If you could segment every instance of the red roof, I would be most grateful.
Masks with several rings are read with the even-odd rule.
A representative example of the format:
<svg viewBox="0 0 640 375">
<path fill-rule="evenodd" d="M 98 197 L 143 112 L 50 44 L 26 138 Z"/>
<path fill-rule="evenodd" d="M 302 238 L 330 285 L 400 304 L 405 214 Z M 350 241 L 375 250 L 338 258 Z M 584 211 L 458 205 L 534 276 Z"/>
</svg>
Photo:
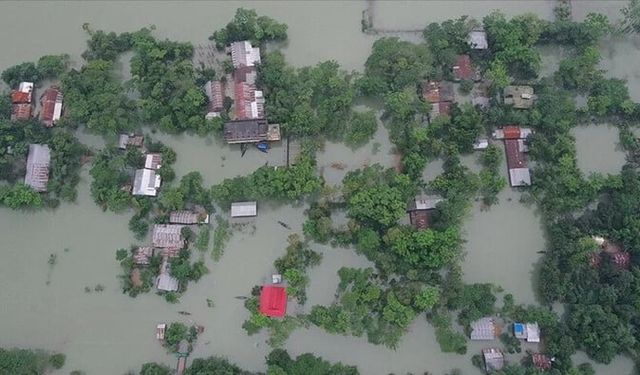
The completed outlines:
<svg viewBox="0 0 640 375">
<path fill-rule="evenodd" d="M 527 160 L 524 152 L 521 151 L 519 144 L 520 140 L 516 139 L 505 139 L 505 145 L 507 164 L 509 169 L 520 168 L 527 168 Z"/>
<path fill-rule="evenodd" d="M 409 216 L 411 224 L 417 229 L 426 229 L 429 227 L 431 214 L 426 210 L 417 210 L 409 212 Z"/>
<path fill-rule="evenodd" d="M 453 73 L 455 80 L 471 80 L 476 78 L 474 70 L 469 55 L 459 55 L 456 59 L 455 65 L 453 67 Z"/>
<path fill-rule="evenodd" d="M 430 103 L 436 103 L 440 101 L 440 96 L 439 83 L 434 81 L 430 81 L 422 84 L 422 92 L 424 100 Z"/>
<path fill-rule="evenodd" d="M 511 126 L 507 126 L 503 127 L 504 137 L 506 139 L 519 139 L 520 137 L 520 128 L 519 126 L 509 125 Z"/>
<path fill-rule="evenodd" d="M 31 93 L 29 92 L 22 92 L 14 90 L 11 93 L 11 99 L 13 104 L 31 103 Z"/>
<path fill-rule="evenodd" d="M 247 117 L 246 109 L 245 90 L 245 86 L 244 82 L 236 82 L 234 88 L 234 104 L 236 119 L 246 119 Z"/>
<path fill-rule="evenodd" d="M 47 127 L 51 127 L 54 123 L 55 105 L 62 102 L 62 95 L 58 88 L 53 86 L 44 92 L 41 98 L 41 102 L 42 108 L 40 115 L 41 121 L 43 121 Z"/>
<path fill-rule="evenodd" d="M 532 359 L 533 365 L 537 368 L 544 370 L 547 370 L 551 368 L 551 361 L 546 355 L 539 353 L 535 353 L 533 354 L 532 355 Z"/>
<path fill-rule="evenodd" d="M 280 317 L 285 316 L 287 304 L 287 295 L 286 288 L 282 286 L 268 285 L 262 287 L 260 298 L 260 304 L 259 311 L 264 315 L 271 317 Z"/>
</svg>

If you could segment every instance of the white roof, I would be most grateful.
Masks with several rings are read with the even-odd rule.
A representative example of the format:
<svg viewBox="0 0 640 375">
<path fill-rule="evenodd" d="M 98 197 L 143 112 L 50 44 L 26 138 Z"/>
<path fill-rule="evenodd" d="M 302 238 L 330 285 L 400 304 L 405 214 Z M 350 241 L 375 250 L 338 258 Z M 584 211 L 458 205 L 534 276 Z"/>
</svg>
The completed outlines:
<svg viewBox="0 0 640 375">
<path fill-rule="evenodd" d="M 509 169 L 509 173 L 510 183 L 512 187 L 523 186 L 531 186 L 531 181 L 530 172 L 529 168 L 513 168 Z"/>
<path fill-rule="evenodd" d="M 487 49 L 488 47 L 487 37 L 486 32 L 482 29 L 474 29 L 470 31 L 468 41 L 471 48 L 476 49 Z"/>
<path fill-rule="evenodd" d="M 483 150 L 487 148 L 489 144 L 488 139 L 484 138 L 480 139 L 478 139 L 473 145 L 473 149 L 476 150 Z"/>
<path fill-rule="evenodd" d="M 26 171 L 24 182 L 27 185 L 40 192 L 45 192 L 47 189 L 47 185 L 49 177 L 50 150 L 47 144 L 29 144 L 29 152 L 27 160 Z"/>
<path fill-rule="evenodd" d="M 427 210 L 436 208 L 437 204 L 443 201 L 442 197 L 435 195 L 431 195 L 427 196 L 417 196 L 415 199 L 415 210 Z"/>
<path fill-rule="evenodd" d="M 23 92 L 30 93 L 32 92 L 34 87 L 34 83 L 30 82 L 21 82 L 19 85 L 18 91 Z"/>
<path fill-rule="evenodd" d="M 155 171 L 146 168 L 136 170 L 134 179 L 133 194 L 134 195 L 153 196 L 157 196 L 157 191 L 161 184 L 161 179 L 160 175 L 157 175 Z"/>
<path fill-rule="evenodd" d="M 249 202 L 236 202 L 232 203 L 231 208 L 231 217 L 248 217 L 257 216 L 257 201 L 251 201 Z"/>
<path fill-rule="evenodd" d="M 62 109 L 62 102 L 56 102 L 54 106 L 54 111 L 52 119 L 53 123 L 54 122 L 58 121 L 61 117 Z"/>
<path fill-rule="evenodd" d="M 535 343 L 540 342 L 540 330 L 537 322 L 533 323 L 526 323 L 527 341 L 528 342 L 533 342 Z"/>
<path fill-rule="evenodd" d="M 472 323 L 471 326 L 472 331 L 470 336 L 471 340 L 494 340 L 496 337 L 496 331 L 494 321 L 491 317 L 486 317 L 478 320 Z"/>
<path fill-rule="evenodd" d="M 168 273 L 163 273 L 158 276 L 156 286 L 158 290 L 166 291 L 170 292 L 178 290 L 179 281 L 174 277 L 173 277 Z"/>
</svg>

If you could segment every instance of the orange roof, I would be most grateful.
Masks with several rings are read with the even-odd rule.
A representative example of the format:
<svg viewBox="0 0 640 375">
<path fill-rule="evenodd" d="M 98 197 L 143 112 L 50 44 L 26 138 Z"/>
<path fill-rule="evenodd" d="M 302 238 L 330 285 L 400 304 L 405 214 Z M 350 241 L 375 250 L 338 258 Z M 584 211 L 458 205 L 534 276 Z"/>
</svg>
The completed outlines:
<svg viewBox="0 0 640 375">
<path fill-rule="evenodd" d="M 17 104 L 30 103 L 31 101 L 31 93 L 27 92 L 22 92 L 13 90 L 11 93 L 11 99 L 13 104 Z"/>
<path fill-rule="evenodd" d="M 260 307 L 259 309 L 262 314 L 271 317 L 281 317 L 286 314 L 287 300 L 287 295 L 286 288 L 282 286 L 269 285 L 265 285 L 262 289 L 260 297 Z"/>
<path fill-rule="evenodd" d="M 23 103 L 19 103 L 21 104 L 13 104 L 12 109 L 11 116 L 11 120 L 29 120 L 31 117 L 32 108 L 31 104 Z"/>
</svg>

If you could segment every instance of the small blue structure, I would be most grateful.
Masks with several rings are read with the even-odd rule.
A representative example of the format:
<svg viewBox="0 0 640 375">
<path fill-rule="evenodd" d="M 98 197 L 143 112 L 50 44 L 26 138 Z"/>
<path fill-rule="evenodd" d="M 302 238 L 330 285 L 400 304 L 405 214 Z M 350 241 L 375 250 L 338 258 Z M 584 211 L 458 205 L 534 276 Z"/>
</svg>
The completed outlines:
<svg viewBox="0 0 640 375">
<path fill-rule="evenodd" d="M 517 322 L 515 322 L 514 325 L 514 336 L 519 339 L 526 339 L 527 337 L 527 333 L 525 324 Z"/>
<path fill-rule="evenodd" d="M 267 153 L 269 148 L 269 144 L 266 142 L 260 142 L 256 144 L 256 147 L 262 152 Z"/>
</svg>

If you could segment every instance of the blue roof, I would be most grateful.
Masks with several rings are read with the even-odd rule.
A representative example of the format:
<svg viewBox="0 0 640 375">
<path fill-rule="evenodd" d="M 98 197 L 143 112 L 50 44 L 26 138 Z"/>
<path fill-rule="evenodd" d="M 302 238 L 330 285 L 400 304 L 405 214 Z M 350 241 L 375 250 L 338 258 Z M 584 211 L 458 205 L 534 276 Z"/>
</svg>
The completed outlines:
<svg viewBox="0 0 640 375">
<path fill-rule="evenodd" d="M 514 331 L 516 335 L 524 334 L 525 330 L 525 325 L 522 323 L 514 323 Z"/>
</svg>

